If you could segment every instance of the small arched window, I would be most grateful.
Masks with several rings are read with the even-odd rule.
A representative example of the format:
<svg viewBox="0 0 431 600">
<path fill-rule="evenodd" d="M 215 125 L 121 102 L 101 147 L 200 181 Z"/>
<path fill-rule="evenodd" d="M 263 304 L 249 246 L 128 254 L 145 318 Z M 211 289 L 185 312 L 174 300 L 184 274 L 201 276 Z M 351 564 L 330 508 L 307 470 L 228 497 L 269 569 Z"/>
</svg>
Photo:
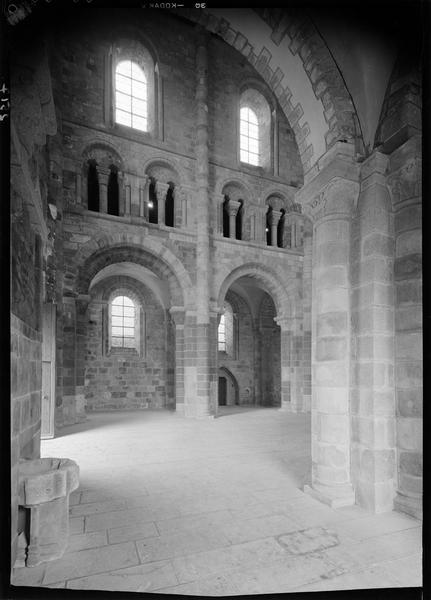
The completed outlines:
<svg viewBox="0 0 431 600">
<path fill-rule="evenodd" d="M 165 202 L 165 225 L 167 226 L 174 227 L 174 220 L 175 222 L 174 213 L 174 189 L 171 184 L 167 191 Z"/>
<path fill-rule="evenodd" d="M 156 190 L 156 182 L 152 177 L 151 179 L 149 188 L 148 205 L 148 222 L 158 224 L 158 200 Z"/>
<path fill-rule="evenodd" d="M 147 90 L 147 79 L 145 74 L 141 67 L 136 63 L 130 60 L 123 60 L 117 64 L 115 72 L 115 122 L 141 131 L 148 131 Z"/>
<path fill-rule="evenodd" d="M 240 111 L 240 158 L 241 162 L 247 163 L 255 166 L 259 166 L 259 125 L 256 113 L 249 106 L 243 106 Z"/>
<path fill-rule="evenodd" d="M 110 322 L 111 326 L 111 346 L 117 348 L 134 348 L 137 346 L 136 337 L 136 310 L 134 302 L 127 296 L 121 295 L 115 297 L 111 303 L 111 318 Z"/>
<path fill-rule="evenodd" d="M 244 204 L 243 200 L 239 200 L 240 204 L 240 205 L 237 212 L 235 226 L 236 232 L 235 230 L 235 235 L 236 239 L 241 240 L 242 240 L 243 218 Z"/>
<path fill-rule="evenodd" d="M 272 228 L 271 224 L 272 214 L 272 206 L 269 205 L 266 214 L 266 219 L 265 223 L 266 223 L 265 229 L 266 233 L 266 242 L 268 246 L 272 246 Z"/>
<path fill-rule="evenodd" d="M 88 164 L 87 181 L 87 206 L 88 210 L 95 211 L 99 212 L 99 182 L 97 169 L 97 165 L 95 160 L 89 160 Z"/>
<path fill-rule="evenodd" d="M 111 167 L 108 181 L 107 198 L 107 210 L 108 214 L 119 216 L 119 193 L 118 172 L 116 167 Z"/>
</svg>

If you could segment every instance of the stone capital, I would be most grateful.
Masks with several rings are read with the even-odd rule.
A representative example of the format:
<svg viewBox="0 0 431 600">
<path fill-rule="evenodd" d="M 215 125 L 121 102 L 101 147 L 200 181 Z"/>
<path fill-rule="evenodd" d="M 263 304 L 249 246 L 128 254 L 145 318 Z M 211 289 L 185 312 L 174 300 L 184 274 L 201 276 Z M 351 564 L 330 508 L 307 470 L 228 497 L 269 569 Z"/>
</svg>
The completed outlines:
<svg viewBox="0 0 431 600">
<path fill-rule="evenodd" d="M 100 182 L 100 183 L 107 184 L 111 171 L 108 169 L 104 167 L 100 166 L 97 167 L 97 172 Z"/>
<path fill-rule="evenodd" d="M 304 213 L 306 205 L 314 201 L 314 199 L 322 193 L 333 180 L 343 180 L 358 184 L 360 175 L 360 171 L 361 165 L 356 160 L 350 144 L 344 144 L 339 142 L 323 156 L 313 168 L 313 172 L 308 175 L 305 185 L 296 192 L 294 200 L 302 206 Z"/>
<path fill-rule="evenodd" d="M 278 225 L 278 223 L 282 215 L 281 211 L 273 210 L 269 213 L 269 218 L 270 224 L 271 226 Z"/>
<path fill-rule="evenodd" d="M 194 190 L 193 186 L 189 186 L 182 184 L 181 185 L 175 186 L 173 190 L 174 196 L 178 198 L 192 197 Z"/>
<path fill-rule="evenodd" d="M 350 218 L 357 204 L 360 188 L 359 181 L 337 177 L 330 180 L 323 189 L 308 202 L 303 205 L 304 213 L 316 222 L 324 218 Z"/>
<path fill-rule="evenodd" d="M 229 216 L 234 216 L 235 218 L 241 205 L 240 202 L 233 200 L 229 199 L 227 206 L 227 208 Z"/>
<path fill-rule="evenodd" d="M 294 332 L 298 330 L 300 321 L 297 317 L 291 316 L 286 316 L 282 315 L 274 317 L 275 323 L 280 326 L 281 330 L 284 331 Z"/>
<path fill-rule="evenodd" d="M 168 183 L 161 182 L 157 181 L 155 189 L 158 201 L 161 201 L 165 199 L 167 192 L 169 188 L 170 187 Z"/>
<path fill-rule="evenodd" d="M 422 159 L 418 156 L 413 156 L 408 158 L 398 169 L 390 174 L 387 179 L 387 184 L 390 190 L 393 205 L 396 209 L 402 203 L 406 201 L 410 202 L 416 200 L 419 202 L 421 201 L 422 187 Z"/>
</svg>

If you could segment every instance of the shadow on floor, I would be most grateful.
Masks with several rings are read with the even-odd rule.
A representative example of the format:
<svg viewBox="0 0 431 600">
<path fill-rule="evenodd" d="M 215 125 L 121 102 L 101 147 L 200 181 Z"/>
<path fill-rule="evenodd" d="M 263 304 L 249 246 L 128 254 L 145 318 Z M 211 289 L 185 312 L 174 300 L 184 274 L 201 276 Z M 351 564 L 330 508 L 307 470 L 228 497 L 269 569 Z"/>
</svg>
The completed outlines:
<svg viewBox="0 0 431 600">
<path fill-rule="evenodd" d="M 96 411 L 88 413 L 86 421 L 71 425 L 67 425 L 56 430 L 55 439 L 84 432 L 95 429 L 99 429 L 107 426 L 112 428 L 112 414 L 116 414 L 116 424 L 126 423 L 130 422 L 131 414 L 136 414 L 137 410 L 113 410 L 111 411 Z M 138 412 L 148 415 L 149 420 L 150 416 L 155 414 L 176 415 L 175 410 L 165 408 L 160 410 L 150 409 L 146 409 Z"/>
<path fill-rule="evenodd" d="M 273 407 L 253 405 L 233 405 L 231 406 L 219 406 L 216 417 L 218 418 L 221 417 L 230 416 L 236 414 L 243 414 L 246 412 L 251 412 L 269 410 L 276 410 L 280 407 Z"/>
</svg>

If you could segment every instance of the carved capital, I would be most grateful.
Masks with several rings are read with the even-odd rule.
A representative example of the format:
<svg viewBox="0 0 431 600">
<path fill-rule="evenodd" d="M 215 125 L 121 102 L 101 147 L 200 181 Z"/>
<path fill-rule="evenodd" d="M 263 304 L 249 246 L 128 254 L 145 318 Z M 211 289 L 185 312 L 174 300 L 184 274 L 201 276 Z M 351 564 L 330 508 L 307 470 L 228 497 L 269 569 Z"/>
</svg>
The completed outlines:
<svg viewBox="0 0 431 600">
<path fill-rule="evenodd" d="M 241 205 L 240 202 L 233 200 L 229 200 L 228 203 L 227 207 L 229 216 L 234 216 L 235 218 Z"/>
<path fill-rule="evenodd" d="M 394 207 L 403 202 L 415 198 L 419 201 L 422 193 L 422 159 L 417 156 L 408 159 L 401 167 L 387 177 L 387 181 L 392 197 L 392 202 Z"/>
<path fill-rule="evenodd" d="M 169 184 L 158 181 L 157 180 L 155 189 L 157 197 L 157 198 L 159 202 L 165 199 L 167 192 L 169 188 Z"/>
<path fill-rule="evenodd" d="M 334 178 L 308 203 L 304 205 L 304 213 L 310 217 L 315 222 L 325 217 L 344 218 L 349 218 L 352 214 L 357 204 L 360 188 L 359 183 L 350 179 Z"/>
<path fill-rule="evenodd" d="M 272 226 L 277 226 L 282 214 L 281 212 L 276 210 L 272 210 L 269 215 L 269 219 L 271 227 Z"/>
</svg>

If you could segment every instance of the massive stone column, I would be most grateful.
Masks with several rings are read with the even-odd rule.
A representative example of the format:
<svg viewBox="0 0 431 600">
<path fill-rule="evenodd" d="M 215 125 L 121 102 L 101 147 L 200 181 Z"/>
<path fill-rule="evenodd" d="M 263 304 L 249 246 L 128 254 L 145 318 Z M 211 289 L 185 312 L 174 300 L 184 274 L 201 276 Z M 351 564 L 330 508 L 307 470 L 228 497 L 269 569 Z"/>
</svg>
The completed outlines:
<svg viewBox="0 0 431 600">
<path fill-rule="evenodd" d="M 395 508 L 420 518 L 422 514 L 423 395 L 422 304 L 422 222 L 421 189 L 421 135 L 416 135 L 399 147 L 390 157 L 389 176 L 388 181 L 392 191 L 395 227 L 395 263 L 394 267 L 395 289 L 395 377 L 396 399 L 396 422 L 398 469 L 398 482 L 395 501 Z"/>
<path fill-rule="evenodd" d="M 393 223 L 391 201 L 385 178 L 388 157 L 375 151 L 361 166 L 361 188 L 354 228 L 353 243 L 356 251 L 352 255 L 352 319 L 356 343 L 355 353 L 356 357 L 355 374 L 352 388 L 351 411 L 352 453 L 351 457 L 352 473 L 357 503 L 369 510 L 380 512 L 392 510 L 396 472 L 395 439 L 394 351 Z"/>
<path fill-rule="evenodd" d="M 334 507 L 353 504 L 355 499 L 350 476 L 350 420 L 349 416 L 351 335 L 350 318 L 350 221 L 358 190 L 358 183 L 339 177 L 331 179 L 324 189 L 312 202 L 314 213 L 313 259 L 314 274 L 312 292 L 314 341 L 312 350 L 313 376 L 312 407 L 312 486 L 305 486 L 307 491 L 322 501 Z"/>
<path fill-rule="evenodd" d="M 208 151 L 208 107 L 207 103 L 208 87 L 208 65 L 207 34 L 202 30 L 197 30 L 196 65 L 196 139 L 195 147 L 196 163 L 196 185 L 197 189 L 196 206 L 197 220 L 196 297 L 196 353 L 194 359 L 197 370 L 197 377 L 196 396 L 193 406 L 186 406 L 186 415 L 198 417 L 206 417 L 213 416 L 216 410 L 214 393 L 215 373 L 215 364 L 211 364 L 211 343 L 215 344 L 216 340 L 215 332 L 211 330 L 216 329 L 216 317 L 214 327 L 211 327 L 210 310 L 210 246 L 209 231 L 210 227 L 209 192 L 208 176 L 209 172 Z"/>
</svg>

